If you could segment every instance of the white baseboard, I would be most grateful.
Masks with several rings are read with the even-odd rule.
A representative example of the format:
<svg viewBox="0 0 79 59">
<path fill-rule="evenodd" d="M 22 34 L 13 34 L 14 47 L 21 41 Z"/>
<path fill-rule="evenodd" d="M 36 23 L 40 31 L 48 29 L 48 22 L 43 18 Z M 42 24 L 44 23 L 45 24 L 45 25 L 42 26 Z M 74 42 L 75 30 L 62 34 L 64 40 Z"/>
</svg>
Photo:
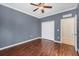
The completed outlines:
<svg viewBox="0 0 79 59">
<path fill-rule="evenodd" d="M 0 48 L 0 50 L 3 50 L 9 48 L 22 44 L 29 42 L 33 40 L 41 39 L 41 37 L 36 37 L 38 38 L 35 38 L 25 41 L 17 43 L 12 45 L 6 46 L 2 48 Z"/>
<path fill-rule="evenodd" d="M 53 41 L 59 43 L 63 43 L 60 41 L 53 40 Z"/>
<path fill-rule="evenodd" d="M 6 46 L 2 48 L 0 48 L 0 50 L 3 50 L 9 48 L 22 44 L 29 42 L 33 40 L 41 39 L 45 39 L 46 38 L 38 37 L 36 38 L 35 38 L 25 41 L 17 43 L 12 45 Z M 61 43 L 61 41 L 51 40 L 53 41 L 59 43 Z M 48 39 L 46 40 L 50 40 L 51 39 Z"/>
<path fill-rule="evenodd" d="M 52 40 L 50 41 L 53 41 L 59 43 L 63 43 L 60 41 Z M 45 39 L 47 38 L 42 38 L 42 37 L 40 38 Z M 50 39 L 48 39 L 46 40 L 50 40 Z"/>
</svg>

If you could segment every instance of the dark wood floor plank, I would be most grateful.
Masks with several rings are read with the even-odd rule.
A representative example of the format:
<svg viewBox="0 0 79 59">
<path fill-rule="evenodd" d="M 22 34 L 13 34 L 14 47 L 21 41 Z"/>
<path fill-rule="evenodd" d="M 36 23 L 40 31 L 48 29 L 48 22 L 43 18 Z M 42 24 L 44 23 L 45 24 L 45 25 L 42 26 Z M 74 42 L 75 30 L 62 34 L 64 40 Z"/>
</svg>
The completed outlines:
<svg viewBox="0 0 79 59">
<path fill-rule="evenodd" d="M 75 50 L 73 46 L 65 44 L 62 43 L 62 44 L 54 42 L 50 40 L 44 39 L 38 39 L 36 40 L 22 44 L 14 47 L 10 48 L 0 51 L 0 56 L 77 56 L 77 52 Z"/>
</svg>

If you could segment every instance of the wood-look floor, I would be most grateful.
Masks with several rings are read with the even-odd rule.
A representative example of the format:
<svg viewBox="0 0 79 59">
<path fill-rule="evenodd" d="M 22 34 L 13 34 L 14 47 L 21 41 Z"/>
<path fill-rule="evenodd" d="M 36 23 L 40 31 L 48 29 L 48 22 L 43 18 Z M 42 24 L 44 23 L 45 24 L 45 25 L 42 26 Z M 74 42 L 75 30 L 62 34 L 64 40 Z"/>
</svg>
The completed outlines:
<svg viewBox="0 0 79 59">
<path fill-rule="evenodd" d="M 42 39 L 38 39 L 24 44 L 18 45 L 18 46 L 7 49 L 0 51 L 0 56 L 77 56 L 77 52 L 75 50 L 73 46 L 64 44 L 57 43 L 50 40 Z"/>
</svg>

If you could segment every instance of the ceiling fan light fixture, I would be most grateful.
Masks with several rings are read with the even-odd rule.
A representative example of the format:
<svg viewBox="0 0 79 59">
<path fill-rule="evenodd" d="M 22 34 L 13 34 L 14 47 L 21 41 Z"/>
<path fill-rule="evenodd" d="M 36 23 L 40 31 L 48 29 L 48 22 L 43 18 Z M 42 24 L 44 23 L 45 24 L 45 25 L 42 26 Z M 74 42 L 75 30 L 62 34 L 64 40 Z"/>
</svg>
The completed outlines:
<svg viewBox="0 0 79 59">
<path fill-rule="evenodd" d="M 45 9 L 43 7 L 39 7 L 39 9 Z"/>
<path fill-rule="evenodd" d="M 44 3 L 41 3 L 37 4 L 31 3 L 31 5 L 33 5 L 37 7 L 37 8 L 33 10 L 34 12 L 38 10 L 39 8 L 43 14 L 44 12 L 45 7 L 46 9 L 49 8 L 49 9 L 53 7 L 51 6 L 49 6 Z"/>
</svg>

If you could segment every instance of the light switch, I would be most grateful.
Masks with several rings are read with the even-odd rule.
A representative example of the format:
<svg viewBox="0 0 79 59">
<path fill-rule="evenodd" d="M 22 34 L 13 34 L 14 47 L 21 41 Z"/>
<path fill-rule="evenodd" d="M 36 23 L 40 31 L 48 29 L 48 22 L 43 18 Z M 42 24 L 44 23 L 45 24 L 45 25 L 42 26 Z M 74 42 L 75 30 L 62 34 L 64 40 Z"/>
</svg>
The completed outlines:
<svg viewBox="0 0 79 59">
<path fill-rule="evenodd" d="M 56 30 L 59 31 L 59 29 Z"/>
<path fill-rule="evenodd" d="M 56 38 L 59 39 L 59 36 Z"/>
</svg>

